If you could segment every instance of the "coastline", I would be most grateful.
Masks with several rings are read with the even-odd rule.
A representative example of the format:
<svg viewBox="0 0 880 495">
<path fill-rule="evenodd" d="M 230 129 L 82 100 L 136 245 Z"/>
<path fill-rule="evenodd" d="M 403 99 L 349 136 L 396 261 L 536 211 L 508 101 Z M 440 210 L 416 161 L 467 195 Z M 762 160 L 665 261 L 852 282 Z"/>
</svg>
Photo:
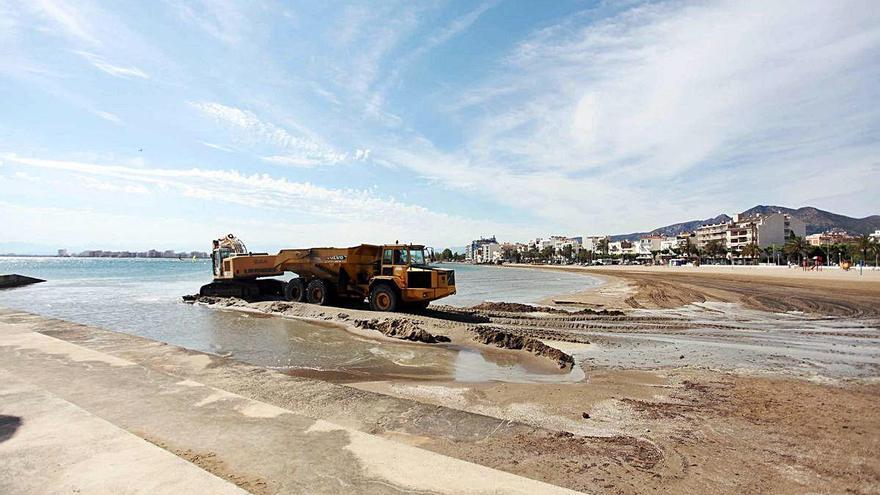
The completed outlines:
<svg viewBox="0 0 880 495">
<path fill-rule="evenodd" d="M 690 304 L 707 302 L 738 303 L 747 308 L 773 312 L 797 311 L 827 316 L 880 317 L 880 271 L 866 269 L 861 275 L 855 270 L 846 271 L 827 269 L 818 272 L 804 271 L 798 268 L 747 266 L 712 266 L 688 267 L 640 266 L 587 267 L 509 264 L 510 268 L 566 271 L 604 278 L 604 284 L 573 295 L 558 295 L 547 300 L 559 304 L 571 303 L 590 307 L 614 309 L 676 309 Z"/>
</svg>

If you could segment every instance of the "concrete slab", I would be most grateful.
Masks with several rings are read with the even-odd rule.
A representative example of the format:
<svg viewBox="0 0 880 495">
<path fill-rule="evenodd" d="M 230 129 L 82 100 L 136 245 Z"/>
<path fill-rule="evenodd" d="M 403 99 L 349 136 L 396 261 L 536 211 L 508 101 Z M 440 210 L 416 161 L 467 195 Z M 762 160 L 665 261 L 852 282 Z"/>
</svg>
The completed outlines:
<svg viewBox="0 0 880 495">
<path fill-rule="evenodd" d="M 245 494 L 240 488 L 203 470 L 181 458 L 142 439 L 61 399 L 7 371 L 0 370 L 0 476 L 0 493 L 9 494 L 87 493 L 94 494 L 120 494 L 139 493 L 172 494 L 186 493 Z"/>
</svg>

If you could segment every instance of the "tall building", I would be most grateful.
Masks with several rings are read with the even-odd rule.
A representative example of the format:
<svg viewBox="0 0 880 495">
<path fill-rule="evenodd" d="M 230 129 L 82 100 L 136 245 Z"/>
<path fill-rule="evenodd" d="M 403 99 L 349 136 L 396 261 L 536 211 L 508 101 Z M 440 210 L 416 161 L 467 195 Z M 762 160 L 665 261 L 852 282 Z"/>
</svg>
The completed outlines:
<svg viewBox="0 0 880 495">
<path fill-rule="evenodd" d="M 705 248 L 709 242 L 716 241 L 729 250 L 736 252 L 741 251 L 746 245 L 754 243 L 763 248 L 773 245 L 782 246 L 788 240 L 792 233 L 800 237 L 805 237 L 805 225 L 803 221 L 784 213 L 777 212 L 766 215 L 759 215 L 752 217 L 744 217 L 738 214 L 734 216 L 732 220 L 716 224 L 704 225 L 695 230 L 696 243 L 701 248 Z"/>
<path fill-rule="evenodd" d="M 486 263 L 492 261 L 492 257 L 496 251 L 500 254 L 500 246 L 497 241 L 495 235 L 490 238 L 481 238 L 472 241 L 466 249 L 466 260 L 472 263 Z M 485 248 L 484 246 L 489 246 Z"/>
</svg>

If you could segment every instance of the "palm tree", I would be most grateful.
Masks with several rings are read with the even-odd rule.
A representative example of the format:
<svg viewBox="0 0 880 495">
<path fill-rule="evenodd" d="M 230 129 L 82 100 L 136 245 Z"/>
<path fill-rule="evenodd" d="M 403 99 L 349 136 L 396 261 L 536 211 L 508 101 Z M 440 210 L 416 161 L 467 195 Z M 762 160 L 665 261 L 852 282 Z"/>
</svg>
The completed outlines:
<svg viewBox="0 0 880 495">
<path fill-rule="evenodd" d="M 855 248 L 862 253 L 862 264 L 865 265 L 867 257 L 867 252 L 873 249 L 872 246 L 873 242 L 871 237 L 866 234 L 857 237 L 855 244 Z"/>
<path fill-rule="evenodd" d="M 752 259 L 754 265 L 755 258 L 760 256 L 762 251 L 760 247 L 756 243 L 752 242 L 743 247 L 741 254 Z"/>
<path fill-rule="evenodd" d="M 798 257 L 798 264 L 802 264 L 804 253 L 809 249 L 809 245 L 804 237 L 799 237 L 793 233 L 791 234 L 783 249 L 785 253 L 790 256 L 795 255 Z"/>
<path fill-rule="evenodd" d="M 716 240 L 712 240 L 707 242 L 704 249 L 708 256 L 712 258 L 716 258 L 724 254 L 726 250 L 721 242 Z"/>
<path fill-rule="evenodd" d="M 603 255 L 608 256 L 609 244 L 608 238 L 604 238 L 600 240 L 599 241 L 597 245 L 599 251 L 603 253 Z"/>
<path fill-rule="evenodd" d="M 777 245 L 773 244 L 769 246 L 764 248 L 763 249 L 763 253 L 766 258 L 768 263 L 773 263 L 772 259 L 775 254 L 776 248 L 776 246 Z"/>
<path fill-rule="evenodd" d="M 880 239 L 872 239 L 871 244 L 870 250 L 874 253 L 875 257 L 875 269 L 880 265 Z"/>
</svg>

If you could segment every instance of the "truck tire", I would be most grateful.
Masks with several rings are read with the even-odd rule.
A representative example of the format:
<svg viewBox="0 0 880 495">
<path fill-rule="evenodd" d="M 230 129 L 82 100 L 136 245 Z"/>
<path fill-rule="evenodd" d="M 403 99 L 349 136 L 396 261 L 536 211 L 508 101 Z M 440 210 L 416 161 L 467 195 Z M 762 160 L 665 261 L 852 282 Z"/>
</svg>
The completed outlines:
<svg viewBox="0 0 880 495">
<path fill-rule="evenodd" d="M 288 301 L 297 302 L 306 302 L 306 288 L 303 279 L 299 278 L 292 278 L 287 284 L 285 288 L 285 297 Z"/>
<path fill-rule="evenodd" d="M 315 279 L 310 282 L 306 287 L 306 299 L 309 303 L 321 305 L 328 305 L 332 298 L 330 287 L 323 280 Z"/>
<path fill-rule="evenodd" d="M 369 302 L 371 309 L 377 311 L 386 311 L 391 312 L 396 311 L 399 302 L 397 292 L 392 288 L 385 284 L 378 284 L 373 287 L 370 293 Z"/>
</svg>

